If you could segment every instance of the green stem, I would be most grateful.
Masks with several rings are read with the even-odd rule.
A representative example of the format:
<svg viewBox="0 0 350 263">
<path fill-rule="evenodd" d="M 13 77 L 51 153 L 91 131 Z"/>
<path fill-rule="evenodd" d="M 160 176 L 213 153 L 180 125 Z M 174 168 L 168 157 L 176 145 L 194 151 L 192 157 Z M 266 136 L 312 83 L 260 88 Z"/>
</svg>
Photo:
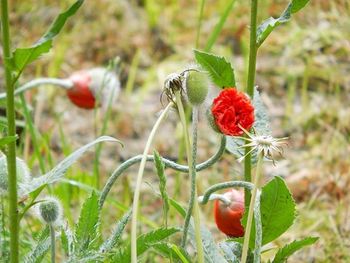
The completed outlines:
<svg viewBox="0 0 350 263">
<path fill-rule="evenodd" d="M 16 163 L 16 142 L 14 141 L 8 144 L 7 160 L 8 174 L 8 179 L 9 185 L 8 189 L 9 193 L 9 210 L 10 232 L 10 262 L 14 263 L 19 261 L 19 229 L 18 218 L 17 195 L 17 186 Z M 12 73 L 8 64 L 12 57 L 11 50 L 9 27 L 8 6 L 7 0 L 1 0 L 1 17 L 2 35 L 3 57 L 5 67 L 5 71 L 7 102 L 7 109 L 6 107 L 8 131 L 7 129 L 8 136 L 16 136 L 15 116 L 14 95 L 14 84 L 12 78 Z"/>
<path fill-rule="evenodd" d="M 137 263 L 137 218 L 140 192 L 141 188 L 142 179 L 145 166 L 147 160 L 147 156 L 156 133 L 161 123 L 173 105 L 173 103 L 169 103 L 162 113 L 159 117 L 152 129 L 145 146 L 136 181 L 135 193 L 134 194 L 132 210 L 131 231 L 131 263 Z"/>
<path fill-rule="evenodd" d="M 137 155 L 127 160 L 120 165 L 111 175 L 108 179 L 101 193 L 99 201 L 99 206 L 101 210 L 105 201 L 112 187 L 115 182 L 127 169 L 133 165 L 141 162 L 143 155 Z M 211 166 L 217 162 L 221 157 L 225 151 L 226 141 L 226 137 L 222 135 L 221 140 L 220 147 L 216 153 L 210 158 L 204 162 L 196 165 L 196 171 L 200 171 L 205 169 Z M 164 162 L 165 166 L 174 170 L 181 172 L 188 173 L 189 171 L 189 166 L 182 165 L 162 157 L 162 162 Z M 154 162 L 154 155 L 147 155 L 147 161 Z"/>
<path fill-rule="evenodd" d="M 49 225 L 50 230 L 50 234 L 51 246 L 51 263 L 55 263 L 55 246 L 56 248 L 55 243 L 55 232 L 54 228 L 52 224 Z"/>
<path fill-rule="evenodd" d="M 250 32 L 250 40 L 249 59 L 247 87 L 246 91 L 249 96 L 253 99 L 254 93 L 254 85 L 255 81 L 256 65 L 257 49 L 258 49 L 256 41 L 257 33 L 257 4 L 258 0 L 251 0 L 251 9 Z M 246 147 L 245 153 L 246 155 L 244 165 L 244 179 L 249 182 L 251 182 L 251 154 L 246 154 L 251 150 L 251 147 Z M 250 201 L 250 192 L 245 189 L 245 204 L 248 204 Z"/>
<path fill-rule="evenodd" d="M 180 118 L 183 128 L 185 137 L 185 141 L 187 160 L 189 168 L 189 173 L 191 177 L 191 196 L 190 203 L 186 217 L 190 217 L 191 211 L 191 202 L 192 200 L 193 210 L 194 228 L 197 252 L 198 260 L 199 263 L 204 263 L 204 254 L 202 241 L 200 227 L 200 219 L 199 208 L 197 200 L 195 200 L 197 195 L 196 182 L 196 169 L 195 161 L 196 163 L 197 129 L 197 125 L 198 113 L 196 108 L 194 108 L 194 127 L 193 129 L 194 133 L 193 144 L 193 148 L 191 147 L 190 138 L 188 130 L 187 125 L 184 108 L 182 103 L 180 91 L 175 92 L 177 106 Z M 182 243 L 183 247 L 186 243 L 187 230 L 185 224 Z M 189 218 L 187 223 L 189 225 Z M 194 199 L 191 197 L 194 196 Z"/>
<path fill-rule="evenodd" d="M 35 154 L 39 162 L 39 164 L 40 170 L 42 174 L 45 174 L 46 170 L 44 161 L 43 157 L 40 152 L 39 144 L 38 143 L 36 131 L 33 124 L 33 120 L 32 119 L 29 111 L 23 94 L 20 94 L 20 96 L 22 107 L 28 127 L 32 141 L 34 149 Z"/>
<path fill-rule="evenodd" d="M 249 246 L 251 229 L 253 216 L 253 212 L 254 210 L 257 192 L 261 174 L 263 159 L 263 153 L 259 153 L 258 158 L 258 160 L 256 170 L 256 174 L 255 176 L 253 189 L 249 207 L 248 216 L 245 230 L 244 241 L 242 251 L 241 263 L 245 263 L 246 262 Z"/>
<path fill-rule="evenodd" d="M 205 4 L 205 0 L 201 0 L 200 11 L 198 20 L 197 29 L 196 39 L 196 43 L 195 47 L 198 48 L 199 46 L 199 42 L 201 27 L 203 16 L 204 8 Z"/>
</svg>

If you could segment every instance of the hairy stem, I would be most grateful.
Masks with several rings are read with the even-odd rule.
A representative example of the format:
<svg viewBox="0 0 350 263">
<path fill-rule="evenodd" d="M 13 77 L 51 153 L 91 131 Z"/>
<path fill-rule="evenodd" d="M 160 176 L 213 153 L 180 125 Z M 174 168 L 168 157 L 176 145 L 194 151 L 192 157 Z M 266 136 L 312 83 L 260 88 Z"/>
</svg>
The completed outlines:
<svg viewBox="0 0 350 263">
<path fill-rule="evenodd" d="M 189 133 L 188 131 L 184 109 L 182 104 L 180 92 L 178 90 L 175 94 L 176 98 L 176 101 L 181 122 L 183 127 L 183 131 L 185 136 L 185 141 L 187 160 L 189 168 L 189 173 L 191 177 L 191 193 L 190 204 L 187 213 L 185 221 L 185 225 L 183 231 L 184 237 L 183 235 L 182 245 L 184 246 L 186 243 L 186 239 L 188 228 L 192 208 L 193 206 L 193 210 L 194 228 L 196 244 L 198 260 L 199 263 L 204 263 L 204 254 L 202 241 L 200 229 L 200 221 L 199 208 L 197 200 L 195 200 L 197 195 L 196 184 L 196 173 L 195 164 L 196 160 L 197 132 L 197 123 L 194 124 L 193 132 L 194 131 L 193 145 L 191 146 Z M 197 109 L 194 109 L 194 122 L 197 122 L 198 116 Z M 187 221 L 187 227 L 185 226 Z"/>
<path fill-rule="evenodd" d="M 55 263 L 55 246 L 56 248 L 55 243 L 55 232 L 54 228 L 52 224 L 49 224 L 50 233 L 51 249 L 51 263 Z"/>
<path fill-rule="evenodd" d="M 258 0 L 251 0 L 251 8 L 250 31 L 250 41 L 248 69 L 248 73 L 247 88 L 246 90 L 251 99 L 253 99 L 254 93 L 254 85 L 255 81 L 256 65 L 257 49 L 258 49 L 256 41 L 257 35 L 257 6 Z M 245 158 L 244 167 L 244 177 L 246 181 L 251 182 L 251 154 L 248 152 L 252 149 L 250 147 L 246 147 L 245 154 L 247 154 Z M 245 204 L 248 204 L 250 201 L 250 192 L 245 189 Z"/>
<path fill-rule="evenodd" d="M 17 186 L 16 163 L 16 142 L 14 141 L 8 144 L 7 160 L 8 178 L 9 208 L 10 236 L 10 262 L 18 262 L 19 258 L 19 227 L 18 218 L 17 195 Z M 10 69 L 8 64 L 12 57 L 11 50 L 11 45 L 9 29 L 8 4 L 7 0 L 1 0 L 1 18 L 2 42 L 5 71 L 5 81 L 7 100 L 7 105 L 6 110 L 8 130 L 7 131 L 8 136 L 16 136 L 15 116 L 14 93 L 14 86 L 11 69 Z"/>
<path fill-rule="evenodd" d="M 132 211 L 133 211 L 132 215 L 131 226 L 131 263 L 137 263 L 137 219 L 139 200 L 141 186 L 143 174 L 145 166 L 147 160 L 147 156 L 156 133 L 161 123 L 173 105 L 173 103 L 169 103 L 160 116 L 153 127 L 151 132 L 146 143 L 140 165 L 137 177 L 135 191 L 133 201 Z"/>
<path fill-rule="evenodd" d="M 258 158 L 258 160 L 256 170 L 256 174 L 254 180 L 254 184 L 252 192 L 252 194 L 249 207 L 248 216 L 245 230 L 244 241 L 242 251 L 241 263 L 245 263 L 247 259 L 248 250 L 249 246 L 251 229 L 253 216 L 253 212 L 254 210 L 257 192 L 260 179 L 261 175 L 262 166 L 263 158 L 263 153 L 259 153 Z"/>
<path fill-rule="evenodd" d="M 125 171 L 130 167 L 135 164 L 139 163 L 142 159 L 143 155 L 137 155 L 127 160 L 120 165 L 112 174 L 109 178 L 104 187 L 101 194 L 99 201 L 99 206 L 101 210 L 107 197 L 112 187 L 115 182 L 123 173 Z M 226 137 L 222 135 L 221 139 L 220 146 L 217 152 L 210 158 L 206 161 L 196 166 L 196 171 L 200 171 L 205 169 L 209 167 L 218 161 L 223 154 L 225 150 L 226 142 Z M 165 158 L 161 158 L 167 168 L 171 168 L 177 171 L 182 172 L 189 172 L 189 166 L 181 165 Z M 146 161 L 154 162 L 154 155 L 148 155 Z"/>
</svg>

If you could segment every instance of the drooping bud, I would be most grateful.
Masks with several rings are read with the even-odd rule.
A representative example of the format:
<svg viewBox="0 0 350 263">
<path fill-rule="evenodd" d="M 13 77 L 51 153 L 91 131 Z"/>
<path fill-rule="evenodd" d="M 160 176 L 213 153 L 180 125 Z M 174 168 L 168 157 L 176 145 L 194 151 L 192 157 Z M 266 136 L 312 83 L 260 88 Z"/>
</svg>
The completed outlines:
<svg viewBox="0 0 350 263">
<path fill-rule="evenodd" d="M 187 73 L 186 78 L 186 90 L 187 96 L 189 101 L 192 105 L 197 106 L 203 103 L 205 100 L 208 93 L 209 85 L 209 80 L 206 74 L 202 72 L 193 70 L 192 70 Z"/>
<path fill-rule="evenodd" d="M 241 221 L 244 211 L 244 193 L 234 189 L 232 189 L 224 194 L 225 199 L 231 200 L 231 204 L 227 204 L 219 200 L 215 200 L 214 211 L 216 224 L 220 231 L 221 231 L 230 237 L 240 237 L 244 235 L 244 229 L 241 223 Z"/>
<path fill-rule="evenodd" d="M 120 82 L 117 76 L 111 71 L 107 70 L 103 68 L 92 68 L 94 69 L 78 71 L 72 74 L 69 79 L 73 82 L 73 87 L 67 90 L 67 95 L 71 102 L 77 106 L 81 108 L 88 109 L 93 109 L 102 105 L 102 107 L 107 108 L 110 103 L 114 103 L 120 91 Z"/>
<path fill-rule="evenodd" d="M 27 184 L 30 180 L 30 171 L 28 167 L 25 162 L 21 159 L 17 157 L 16 160 L 16 170 L 17 178 L 18 190 L 18 194 L 21 195 L 21 190 L 23 185 Z M 7 164 L 7 160 L 6 156 L 2 156 L 1 158 L 0 156 L 0 194 L 6 194 L 8 190 L 8 175 Z"/>
<path fill-rule="evenodd" d="M 38 209 L 39 215 L 42 220 L 48 224 L 52 224 L 56 222 L 61 218 L 62 214 L 62 207 L 60 203 L 56 198 L 52 197 L 47 197 L 45 201 L 39 203 Z"/>
</svg>

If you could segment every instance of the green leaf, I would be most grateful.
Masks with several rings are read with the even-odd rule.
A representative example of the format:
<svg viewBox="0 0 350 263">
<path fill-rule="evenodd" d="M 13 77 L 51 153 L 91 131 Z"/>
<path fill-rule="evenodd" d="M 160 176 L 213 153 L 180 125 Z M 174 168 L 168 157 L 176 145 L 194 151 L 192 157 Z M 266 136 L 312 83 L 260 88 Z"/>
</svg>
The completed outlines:
<svg viewBox="0 0 350 263">
<path fill-rule="evenodd" d="M 63 246 L 64 251 L 68 257 L 71 257 L 73 254 L 75 250 L 74 238 L 74 234 L 73 233 L 69 227 L 67 223 L 66 225 L 62 227 L 61 236 L 62 248 Z"/>
<path fill-rule="evenodd" d="M 1 148 L 10 143 L 17 140 L 18 138 L 18 136 L 16 135 L 14 136 L 8 136 L 1 138 L 0 139 L 0 148 Z"/>
<path fill-rule="evenodd" d="M 162 243 L 158 243 L 154 244 L 152 248 L 164 257 L 176 262 L 190 263 L 191 261 L 190 257 L 189 256 L 183 248 L 179 247 L 174 244 L 167 243 L 161 242 Z"/>
<path fill-rule="evenodd" d="M 176 233 L 179 232 L 179 228 L 160 228 L 153 231 L 140 235 L 137 239 L 137 255 L 139 256 L 141 255 L 156 244 Z M 117 262 L 126 263 L 131 262 L 131 248 L 129 244 L 126 248 L 122 250 L 114 257 L 113 262 Z"/>
<path fill-rule="evenodd" d="M 201 225 L 201 234 L 203 246 L 205 262 L 208 263 L 228 263 L 228 262 L 221 253 L 221 251 L 215 242 L 215 241 L 210 231 L 203 225 Z M 191 219 L 189 230 L 189 234 L 190 240 L 193 246 L 196 247 L 195 236 L 193 224 L 193 220 Z"/>
<path fill-rule="evenodd" d="M 307 5 L 306 4 L 310 1 L 308 0 L 292 0 L 288 5 L 284 12 L 282 13 L 280 17 L 276 18 L 271 17 L 267 19 L 260 24 L 257 29 L 257 45 L 260 46 L 274 29 L 278 27 L 280 25 L 289 21 L 291 17 L 291 15 L 297 12 Z"/>
<path fill-rule="evenodd" d="M 98 236 L 98 232 L 99 212 L 100 210 L 98 206 L 98 198 L 95 192 L 93 191 L 90 196 L 83 205 L 78 222 L 75 229 L 75 239 L 76 237 L 75 245 L 77 253 L 81 253 L 87 250 L 91 249 Z"/>
<path fill-rule="evenodd" d="M 293 223 L 296 216 L 296 208 L 294 200 L 284 180 L 280 177 L 276 176 L 262 188 L 260 208 L 261 213 L 262 229 L 262 246 L 274 240 L 284 233 Z M 254 248 L 255 234 L 255 224 L 253 219 L 251 234 L 250 248 Z M 246 224 L 248 209 L 247 209 L 243 216 L 242 222 L 245 227 Z"/>
<path fill-rule="evenodd" d="M 159 187 L 161 195 L 163 201 L 164 219 L 165 225 L 167 228 L 167 219 L 169 208 L 169 198 L 167 192 L 166 186 L 167 180 L 165 173 L 165 166 L 163 162 L 161 157 L 157 151 L 154 151 L 154 157 L 155 165 L 159 179 Z"/>
<path fill-rule="evenodd" d="M 254 93 L 253 104 L 255 109 L 254 113 L 255 115 L 255 119 L 253 127 L 256 132 L 260 135 L 270 135 L 271 131 L 269 117 L 265 106 L 261 98 L 259 91 L 255 87 Z M 238 159 L 245 155 L 245 149 L 241 147 L 244 145 L 245 141 L 239 138 L 230 136 L 226 136 L 227 140 L 226 149 L 231 153 Z M 253 151 L 251 154 L 252 158 L 252 163 L 254 166 L 257 162 L 257 151 Z"/>
<path fill-rule="evenodd" d="M 179 203 L 175 200 L 171 198 L 169 198 L 169 203 L 184 219 L 186 216 L 186 209 Z"/>
<path fill-rule="evenodd" d="M 220 19 L 209 37 L 209 38 L 206 44 L 205 49 L 206 52 L 209 52 L 216 41 L 227 19 L 233 8 L 233 6 L 236 1 L 237 0 L 231 0 L 225 7 L 224 11 L 221 16 Z"/>
<path fill-rule="evenodd" d="M 101 246 L 99 250 L 102 253 L 108 253 L 120 240 L 122 234 L 130 218 L 131 214 L 131 208 L 119 221 L 116 226 L 112 233 L 112 234 Z"/>
<path fill-rule="evenodd" d="M 314 244 L 318 239 L 318 237 L 308 237 L 301 240 L 294 241 L 291 243 L 278 250 L 277 255 L 276 253 L 274 260 L 273 259 L 272 263 L 282 263 L 287 261 L 287 258 L 297 251 L 306 246 Z"/>
<path fill-rule="evenodd" d="M 226 61 L 224 57 L 217 56 L 213 54 L 204 52 L 198 50 L 194 50 L 195 60 L 196 58 L 197 63 L 201 65 L 203 69 L 207 71 L 212 80 L 217 86 L 222 87 L 236 87 L 234 72 L 230 63 Z"/>
<path fill-rule="evenodd" d="M 108 141 L 121 143 L 120 141 L 112 137 L 106 136 L 101 136 L 95 140 L 83 146 L 77 150 L 72 153 L 62 161 L 58 164 L 50 171 L 44 175 L 32 179 L 30 183 L 24 186 L 24 194 L 29 194 L 44 186 L 55 182 L 59 180 L 63 177 L 70 166 L 78 159 L 88 150 L 93 146 L 99 143 Z"/>
<path fill-rule="evenodd" d="M 225 241 L 219 243 L 219 246 L 223 253 L 226 260 L 230 263 L 240 263 L 240 261 L 242 253 L 242 244 L 239 243 L 234 241 Z M 252 252 L 250 251 L 249 251 L 247 259 L 247 263 L 252 263 L 254 259 L 254 256 Z"/>
<path fill-rule="evenodd" d="M 40 234 L 37 240 L 37 243 L 35 247 L 33 247 L 29 254 L 25 256 L 24 261 L 24 263 L 37 263 L 42 262 L 42 261 L 49 249 L 51 244 L 50 241 L 49 235 L 50 231 L 49 232 L 49 227 L 46 227 Z"/>
<path fill-rule="evenodd" d="M 73 16 L 84 2 L 84 0 L 78 0 L 69 8 L 65 12 L 60 13 L 48 30 L 35 44 L 28 48 L 17 48 L 13 53 L 13 57 L 10 63 L 14 70 L 18 72 L 18 77 L 25 67 L 27 65 L 35 60 L 43 54 L 48 52 L 51 48 L 53 39 L 61 30 L 69 17 Z"/>
</svg>

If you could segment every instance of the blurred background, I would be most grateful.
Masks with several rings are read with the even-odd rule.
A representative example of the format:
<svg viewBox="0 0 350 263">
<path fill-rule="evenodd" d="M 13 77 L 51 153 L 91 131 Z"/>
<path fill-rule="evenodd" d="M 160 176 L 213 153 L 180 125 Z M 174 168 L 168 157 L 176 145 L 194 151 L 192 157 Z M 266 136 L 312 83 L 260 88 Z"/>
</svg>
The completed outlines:
<svg viewBox="0 0 350 263">
<path fill-rule="evenodd" d="M 296 200 L 299 214 L 294 226 L 275 243 L 279 245 L 294 239 L 310 235 L 321 237 L 317 244 L 296 254 L 289 262 L 350 262 L 350 193 L 350 142 L 350 4 L 348 0 L 311 0 L 307 7 L 294 16 L 291 20 L 274 31 L 261 47 L 258 54 L 256 83 L 262 92 L 262 98 L 269 112 L 273 134 L 278 137 L 289 136 L 289 145 L 284 155 L 275 165 L 265 165 L 266 180 L 276 175 L 284 176 Z M 67 78 L 75 71 L 100 66 L 106 66 L 117 57 L 121 60 L 118 69 L 122 90 L 108 118 L 104 133 L 120 139 L 124 144 L 124 148 L 111 144 L 104 144 L 97 162 L 95 153 L 88 154 L 69 170 L 65 182 L 54 187 L 51 191 L 63 199 L 66 217 L 73 223 L 82 202 L 90 189 L 101 189 L 111 172 L 124 160 L 141 153 L 149 133 L 162 107 L 159 99 L 166 76 L 171 73 L 182 71 L 194 62 L 192 50 L 195 46 L 200 1 L 188 0 L 91 0 L 86 2 L 55 40 L 52 51 L 27 68 L 20 80 L 20 84 L 39 77 Z M 24 94 L 37 131 L 39 148 L 47 171 L 72 151 L 100 135 L 105 123 L 105 114 L 103 110 L 87 111 L 74 107 L 67 98 L 64 90 L 48 85 Z M 234 67 L 238 89 L 245 89 L 249 37 L 250 1 L 237 0 L 218 38 L 211 51 L 229 59 Z M 12 40 L 14 46 L 28 46 L 40 38 L 59 11 L 67 8 L 73 1 L 30 0 L 24 1 L 12 0 L 10 4 L 11 10 Z M 116 221 L 131 203 L 136 173 L 134 167 L 123 176 L 113 189 L 104 212 L 102 221 L 104 225 Z M 184 162 L 184 147 L 181 136 L 181 128 L 174 110 L 158 134 L 154 146 L 162 155 L 179 162 Z M 148 165 L 144 179 L 142 196 L 143 228 L 161 224 L 161 201 L 157 194 L 158 180 L 152 165 Z M 228 152 L 218 163 L 208 170 L 199 173 L 199 193 L 214 183 L 243 178 L 242 165 Z M 227 0 L 207 0 L 204 9 L 198 48 L 204 49 L 209 37 L 229 3 Z M 33 152 L 34 147 L 23 121 L 23 113 L 20 106 L 18 112 L 18 126 L 21 133 L 19 156 L 25 159 L 33 169 L 33 175 L 40 174 L 39 163 Z M 199 161 L 204 161 L 218 149 L 219 139 L 201 115 L 199 135 Z M 169 194 L 185 205 L 189 195 L 188 176 L 167 170 Z M 284 0 L 259 0 L 259 21 L 280 15 L 289 2 Z M 207 225 L 218 240 L 225 238 L 215 227 L 211 206 L 205 206 L 202 211 Z M 179 218 L 174 215 L 170 223 L 179 224 Z M 28 219 L 31 230 L 40 227 L 34 224 Z M 4 78 L 0 68 L 0 79 Z"/>
</svg>

